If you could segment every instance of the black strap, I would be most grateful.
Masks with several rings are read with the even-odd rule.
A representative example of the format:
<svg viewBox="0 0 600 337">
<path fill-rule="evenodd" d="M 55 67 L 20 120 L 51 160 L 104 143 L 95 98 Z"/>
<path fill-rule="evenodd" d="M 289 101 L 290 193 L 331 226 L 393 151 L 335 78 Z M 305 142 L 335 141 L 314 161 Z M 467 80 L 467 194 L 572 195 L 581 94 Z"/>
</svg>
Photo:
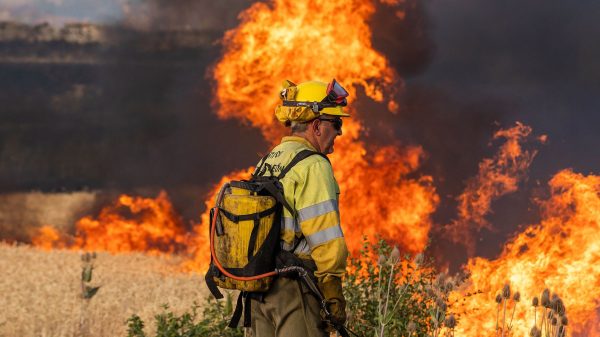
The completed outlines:
<svg viewBox="0 0 600 337">
<path fill-rule="evenodd" d="M 214 274 L 213 270 L 214 266 L 211 265 L 205 275 L 205 282 L 212 295 L 217 299 L 222 299 L 223 297 L 222 293 L 219 290 L 213 278 Z"/>
<path fill-rule="evenodd" d="M 329 163 L 328 157 L 322 153 L 310 150 L 303 150 L 298 153 L 293 158 L 280 173 L 277 177 L 278 180 L 280 180 L 298 163 L 308 157 L 312 155 L 319 155 L 326 159 Z M 267 183 L 263 185 L 264 190 L 265 189 L 281 203 L 291 214 L 295 215 L 293 209 L 287 202 L 284 197 L 281 193 L 272 183 Z M 267 165 L 265 162 L 270 153 L 261 159 L 257 168 L 252 176 L 264 176 L 268 163 Z M 272 169 L 270 174 L 273 175 Z"/>
<path fill-rule="evenodd" d="M 281 172 L 277 178 L 280 180 L 299 162 L 308 157 L 312 155 L 319 155 L 326 159 L 329 163 L 329 160 L 327 156 L 319 152 L 317 152 L 310 150 L 303 150 L 296 154 L 296 155 Z"/>
<path fill-rule="evenodd" d="M 249 241 L 248 251 L 247 253 L 248 257 L 248 261 L 251 261 L 253 256 L 254 256 L 254 249 L 256 244 L 258 233 L 260 226 L 260 219 L 255 219 L 253 229 L 252 229 Z"/>
<path fill-rule="evenodd" d="M 242 215 L 237 215 L 230 212 L 224 209 L 219 209 L 219 213 L 222 214 L 231 221 L 235 223 L 239 223 L 241 221 L 256 220 L 260 220 L 260 219 L 270 215 L 276 211 L 278 205 L 276 205 L 268 209 L 260 212 Z"/>
<path fill-rule="evenodd" d="M 268 157 L 271 153 L 269 152 L 264 156 L 262 157 L 257 166 L 257 167 L 252 175 L 253 176 L 261 176 L 264 174 L 264 170 L 261 174 L 261 170 L 263 169 L 263 165 L 264 165 Z"/>
<path fill-rule="evenodd" d="M 267 190 L 269 194 L 276 198 L 276 200 L 284 206 L 291 214 L 295 214 L 294 210 L 293 209 L 285 199 L 285 198 L 281 192 L 275 185 L 271 183 L 263 184 L 263 188 Z"/>
<path fill-rule="evenodd" d="M 281 172 L 277 178 L 281 179 L 299 162 L 308 157 L 312 155 L 319 155 L 326 159 L 329 163 L 328 157 L 324 154 L 315 151 L 309 150 L 302 150 L 295 156 Z M 253 176 L 263 176 L 266 171 L 266 161 L 268 157 L 271 153 L 269 153 L 260 160 L 258 165 L 253 174 Z"/>
<path fill-rule="evenodd" d="M 237 302 L 232 317 L 228 326 L 231 328 L 237 328 L 240 319 L 242 314 L 243 304 L 243 302 L 242 302 L 245 292 L 241 292 L 238 296 Z"/>
<path fill-rule="evenodd" d="M 250 327 L 251 327 L 251 296 L 246 295 L 248 296 L 245 297 L 244 308 L 244 319 L 243 326 L 247 328 Z"/>
<path fill-rule="evenodd" d="M 241 317 L 243 312 L 244 318 L 243 327 L 251 327 L 251 300 L 253 293 L 241 292 L 238 297 L 235 309 L 229 324 L 228 326 L 231 328 L 237 328 Z"/>
</svg>

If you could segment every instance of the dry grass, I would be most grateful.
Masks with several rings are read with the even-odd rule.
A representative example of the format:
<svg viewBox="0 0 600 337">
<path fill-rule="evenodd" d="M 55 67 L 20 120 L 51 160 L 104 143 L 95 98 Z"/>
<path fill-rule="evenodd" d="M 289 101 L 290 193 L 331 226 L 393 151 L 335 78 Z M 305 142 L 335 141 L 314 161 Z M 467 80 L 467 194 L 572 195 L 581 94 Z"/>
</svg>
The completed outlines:
<svg viewBox="0 0 600 337">
<path fill-rule="evenodd" d="M 71 251 L 43 251 L 25 245 L 17 246 L 0 243 L 0 268 L 2 275 L 0 282 L 0 337 L 56 336 L 67 337 L 80 335 L 79 324 L 81 305 L 81 261 L 79 253 Z M 111 337 L 126 336 L 126 319 L 136 312 L 147 323 L 153 322 L 153 316 L 161 311 L 161 304 L 168 304 L 175 313 L 181 313 L 189 309 L 195 300 L 202 305 L 208 293 L 202 275 L 181 273 L 176 270 L 179 262 L 176 258 L 151 257 L 140 254 L 111 255 L 107 253 L 99 253 L 96 260 L 92 284 L 101 286 L 99 292 L 91 300 L 86 313 L 89 336 L 98 337 Z M 153 327 L 149 326 L 149 333 L 153 333 Z"/>
</svg>

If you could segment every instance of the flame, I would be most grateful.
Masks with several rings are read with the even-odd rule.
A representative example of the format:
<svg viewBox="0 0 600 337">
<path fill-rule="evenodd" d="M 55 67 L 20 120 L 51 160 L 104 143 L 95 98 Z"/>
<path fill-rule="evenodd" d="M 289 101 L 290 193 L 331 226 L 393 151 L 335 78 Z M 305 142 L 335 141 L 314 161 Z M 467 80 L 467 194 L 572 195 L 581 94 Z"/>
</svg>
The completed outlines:
<svg viewBox="0 0 600 337">
<path fill-rule="evenodd" d="M 96 220 L 89 215 L 76 222 L 76 236 L 70 241 L 52 227 L 46 226 L 41 228 L 38 235 L 31 240 L 34 245 L 43 248 L 60 248 L 81 249 L 89 251 L 100 251 L 119 252 L 142 251 L 150 254 L 169 253 L 181 251 L 187 241 L 186 231 L 180 218 L 176 213 L 165 192 L 161 191 L 157 198 L 132 197 L 127 195 L 121 195 L 115 203 L 102 209 Z"/>
<path fill-rule="evenodd" d="M 57 248 L 65 248 L 64 238 L 58 230 L 53 227 L 49 225 L 41 226 L 37 231 L 37 235 L 32 238 L 32 244 L 37 247 L 45 250 L 49 250 Z"/>
<path fill-rule="evenodd" d="M 456 331 L 457 336 L 473 336 L 492 335 L 495 331 L 496 306 L 494 299 L 497 293 L 507 281 L 522 294 L 522 301 L 516 310 L 513 332 L 513 336 L 527 336 L 534 321 L 534 312 L 531 303 L 533 296 L 539 296 L 543 289 L 548 288 L 559 295 L 564 301 L 569 319 L 568 331 L 575 336 L 600 336 L 598 311 L 600 304 L 600 176 L 592 175 L 585 176 L 568 170 L 563 170 L 555 175 L 549 182 L 551 193 L 549 199 L 540 202 L 543 217 L 540 223 L 531 226 L 508 242 L 497 260 L 489 260 L 482 258 L 471 258 L 467 264 L 466 271 L 471 274 L 469 292 L 480 290 L 483 294 L 465 298 L 464 316 Z"/>
<path fill-rule="evenodd" d="M 240 15 L 242 22 L 237 28 L 226 33 L 224 38 L 225 52 L 220 62 L 216 65 L 213 76 L 216 81 L 216 102 L 219 106 L 218 115 L 223 118 L 237 118 L 261 130 L 270 141 L 277 142 L 280 134 L 276 129 L 277 124 L 272 112 L 278 101 L 278 94 L 282 80 L 289 79 L 296 83 L 308 80 L 330 81 L 334 77 L 347 86 L 352 97 L 356 96 L 356 86 L 362 86 L 367 96 L 377 101 L 383 101 L 385 89 L 392 92 L 400 80 L 383 55 L 374 50 L 371 44 L 371 33 L 367 21 L 374 12 L 374 4 L 370 1 L 325 2 L 312 0 L 291 2 L 282 0 L 276 0 L 267 4 L 260 2 L 256 3 Z M 358 131 L 358 125 L 354 123 L 353 127 L 345 129 Z"/>
<path fill-rule="evenodd" d="M 330 81 L 334 77 L 347 88 L 352 98 L 356 99 L 358 88 L 362 88 L 366 96 L 378 102 L 386 102 L 389 110 L 395 113 L 397 106 L 393 96 L 403 83 L 384 57 L 371 46 L 371 32 L 367 22 L 376 9 L 373 1 L 291 1 L 275 0 L 268 4 L 256 3 L 240 15 L 242 23 L 237 28 L 226 33 L 224 40 L 225 54 L 214 69 L 213 76 L 216 83 L 215 102 L 220 118 L 236 118 L 261 130 L 266 139 L 275 145 L 284 131 L 274 118 L 273 110 L 279 100 L 280 83 L 287 78 L 297 83 L 308 80 Z M 438 205 L 438 198 L 430 176 L 412 179 L 406 177 L 418 168 L 425 154 L 419 146 L 389 146 L 369 151 L 360 137 L 361 123 L 352 107 L 347 107 L 355 117 L 345 121 L 343 136 L 336 141 L 336 149 L 331 158 L 335 173 L 341 189 L 340 204 L 342 223 L 348 245 L 354 252 L 361 247 L 363 234 L 373 239 L 376 233 L 399 244 L 406 251 L 418 252 L 425 247 L 431 224 L 430 216 Z M 203 221 L 199 229 L 206 233 L 207 221 Z"/>
<path fill-rule="evenodd" d="M 517 121 L 514 127 L 497 131 L 494 135 L 493 139 L 505 138 L 505 142 L 499 149 L 493 158 L 485 158 L 479 165 L 478 175 L 469 180 L 464 192 L 458 198 L 458 218 L 445 228 L 454 242 L 465 244 L 471 257 L 475 250 L 475 243 L 472 230 L 480 231 L 482 228 L 493 229 L 485 217 L 491 210 L 492 201 L 502 196 L 516 191 L 519 183 L 526 175 L 527 171 L 537 152 L 533 150 L 528 150 L 523 147 L 524 143 L 530 139 L 532 128 Z M 545 142 L 545 136 L 541 136 L 540 140 Z"/>
</svg>

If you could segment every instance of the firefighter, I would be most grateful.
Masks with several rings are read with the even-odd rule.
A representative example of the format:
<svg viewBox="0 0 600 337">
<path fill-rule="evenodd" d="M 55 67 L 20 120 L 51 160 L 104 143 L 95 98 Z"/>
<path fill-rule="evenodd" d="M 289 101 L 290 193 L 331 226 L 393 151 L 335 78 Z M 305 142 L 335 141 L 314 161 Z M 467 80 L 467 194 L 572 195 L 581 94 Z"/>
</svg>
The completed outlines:
<svg viewBox="0 0 600 337">
<path fill-rule="evenodd" d="M 281 227 L 281 248 L 297 257 L 303 266 L 311 270 L 326 301 L 326 305 L 331 315 L 329 323 L 342 324 L 346 321 L 345 301 L 342 291 L 342 278 L 345 274 L 348 251 L 340 224 L 339 203 L 339 189 L 331 165 L 325 156 L 314 155 L 303 160 L 294 166 L 281 181 L 286 201 L 291 205 L 295 214 L 291 214 L 289 210 L 284 209 Z M 329 84 L 313 81 L 296 85 L 289 81 L 284 82 L 284 88 L 281 93 L 282 102 L 276 109 L 276 117 L 291 129 L 291 135 L 286 137 L 256 166 L 266 168 L 275 176 L 302 150 L 312 150 L 326 155 L 334 152 L 335 139 L 342 134 L 342 118 L 350 116 L 343 111 L 348 93 L 340 84 L 334 80 Z M 251 322 L 254 336 L 259 337 L 277 336 L 284 337 L 328 336 L 333 327 L 325 321 L 318 302 L 306 285 L 291 278 L 277 277 L 266 295 L 251 300 Z"/>
</svg>

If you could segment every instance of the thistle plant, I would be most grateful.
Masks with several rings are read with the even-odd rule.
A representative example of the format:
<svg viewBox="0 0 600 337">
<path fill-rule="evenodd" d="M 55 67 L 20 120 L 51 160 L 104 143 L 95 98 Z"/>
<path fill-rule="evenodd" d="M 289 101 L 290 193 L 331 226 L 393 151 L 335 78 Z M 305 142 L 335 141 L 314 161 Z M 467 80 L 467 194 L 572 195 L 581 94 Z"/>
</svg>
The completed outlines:
<svg viewBox="0 0 600 337">
<path fill-rule="evenodd" d="M 521 297 L 520 292 L 516 292 L 511 296 L 511 291 L 510 284 L 506 283 L 503 287 L 500 293 L 496 295 L 495 301 L 497 305 L 496 322 L 496 336 L 509 336 L 512 329 L 512 324 L 517 305 L 520 301 Z M 502 311 L 502 323 L 500 326 L 500 311 Z M 511 312 L 509 321 L 507 321 L 507 312 Z"/>
<path fill-rule="evenodd" d="M 445 319 L 445 324 L 446 326 L 449 330 L 449 335 L 450 337 L 454 337 L 454 329 L 456 325 L 456 319 L 454 314 L 450 314 L 446 320 Z"/>
<path fill-rule="evenodd" d="M 518 302 L 520 302 L 520 291 L 519 293 L 518 291 L 514 293 L 513 298 L 514 305 L 513 306 L 511 317 L 509 324 L 509 328 L 507 329 L 511 330 L 512 328 L 512 324 L 514 317 L 516 307 Z"/>
<path fill-rule="evenodd" d="M 503 299 L 501 294 L 497 294 L 495 300 L 495 301 L 497 305 L 496 324 L 496 335 L 497 335 L 500 328 L 499 327 L 499 320 L 500 306 L 502 305 Z"/>
<path fill-rule="evenodd" d="M 448 295 L 455 286 L 454 279 L 444 274 L 437 274 L 429 261 L 424 258 L 423 254 L 419 254 L 412 258 L 408 255 L 402 255 L 398 248 L 390 246 L 381 239 L 377 244 L 370 245 L 365 241 L 360 256 L 350 260 L 349 276 L 345 278 L 344 290 L 349 312 L 348 325 L 349 329 L 362 336 L 407 336 L 411 337 L 440 336 L 443 330 L 452 333 L 457 320 L 456 316 L 449 314 Z"/>
<path fill-rule="evenodd" d="M 395 245 L 390 255 L 388 261 L 390 268 L 386 293 L 385 298 L 385 304 L 383 307 L 383 312 L 380 312 L 378 316 L 379 318 L 380 332 L 378 336 L 384 336 L 385 326 L 389 323 L 389 319 L 385 319 L 388 317 L 388 312 L 390 295 L 390 291 L 392 287 L 392 282 L 394 278 L 394 268 L 399 261 L 400 263 L 400 253 L 398 248 Z M 380 304 L 384 301 L 380 298 Z M 381 305 L 378 306 L 381 308 Z M 381 287 L 381 281 L 380 284 Z"/>
<path fill-rule="evenodd" d="M 529 333 L 529 337 L 565 337 L 568 323 L 568 319 L 566 315 L 566 308 L 562 299 L 555 293 L 551 294 L 550 289 L 544 289 L 540 297 L 533 297 L 531 303 L 534 313 L 534 323 Z M 496 297 L 497 310 L 496 321 L 496 336 L 509 336 L 512 329 L 512 325 L 516 307 L 520 301 L 521 297 L 520 292 L 515 292 L 512 297 L 512 308 L 510 316 L 510 321 L 506 325 L 506 318 L 507 308 L 511 305 L 509 304 L 510 296 L 510 285 L 507 283 Z M 502 310 L 502 322 L 498 321 Z M 540 311 L 540 318 L 538 321 L 538 307 Z"/>
<path fill-rule="evenodd" d="M 566 315 L 566 308 L 562 299 L 555 293 L 550 296 L 550 289 L 544 289 L 541 296 L 541 301 L 543 309 L 542 317 L 539 328 L 537 325 L 537 319 L 534 319 L 534 326 L 531 331 L 539 331 L 539 337 L 562 337 L 566 336 L 566 330 L 568 323 L 568 319 Z M 537 318 L 537 302 L 532 304 L 534 307 L 534 318 Z"/>
<path fill-rule="evenodd" d="M 532 300 L 532 305 L 534 308 L 534 328 L 538 329 L 537 328 L 537 308 L 539 305 L 539 300 L 537 296 L 535 296 Z"/>
<path fill-rule="evenodd" d="M 80 319 L 78 329 L 80 336 L 85 336 L 88 334 L 87 311 L 90 301 L 96 294 L 101 286 L 93 286 L 91 285 L 95 261 L 97 256 L 95 252 L 91 253 L 87 252 L 81 255 L 82 268 L 80 281 L 81 289 L 81 294 Z"/>
<path fill-rule="evenodd" d="M 506 314 L 506 306 L 507 302 L 510 297 L 510 286 L 507 282 L 503 288 L 502 292 L 503 304 L 503 322 L 502 333 L 502 337 L 504 337 L 505 332 Z"/>
</svg>

